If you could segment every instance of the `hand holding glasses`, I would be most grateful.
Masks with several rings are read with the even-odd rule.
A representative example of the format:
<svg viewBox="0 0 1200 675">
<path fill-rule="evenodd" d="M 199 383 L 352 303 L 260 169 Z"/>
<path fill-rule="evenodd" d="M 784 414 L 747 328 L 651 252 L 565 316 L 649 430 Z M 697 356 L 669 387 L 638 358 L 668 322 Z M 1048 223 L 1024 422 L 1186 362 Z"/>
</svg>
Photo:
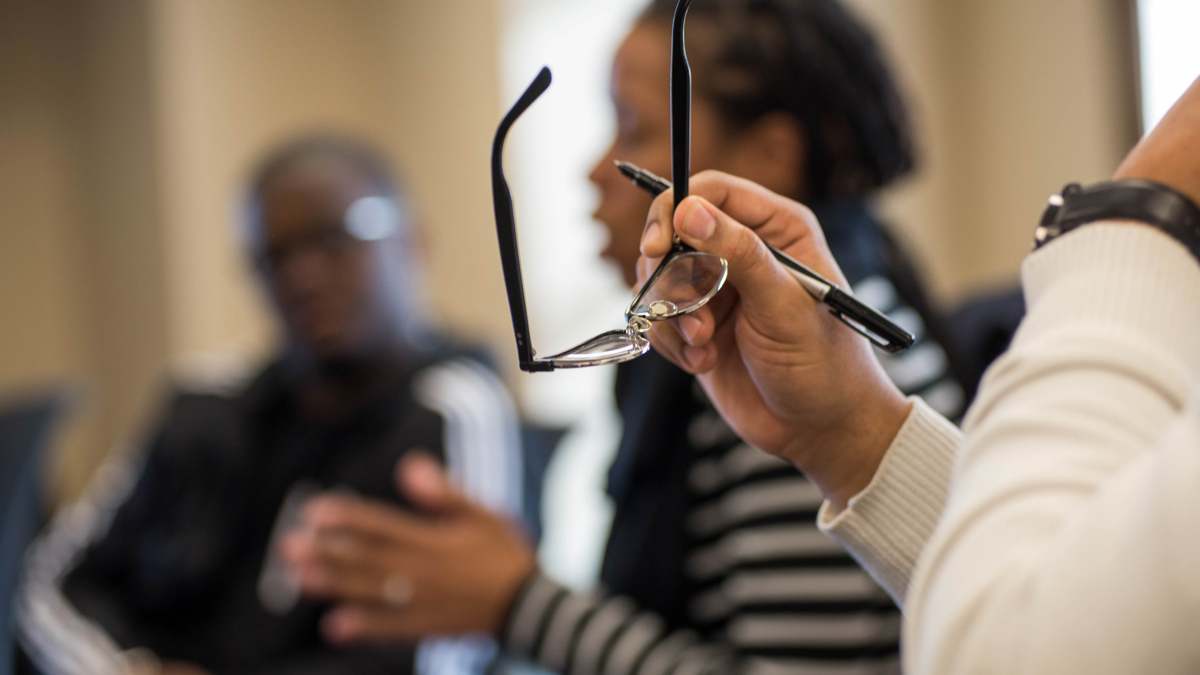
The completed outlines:
<svg viewBox="0 0 1200 675">
<path fill-rule="evenodd" d="M 678 240 L 627 307 L 625 329 L 609 331 L 551 357 L 537 357 L 531 343 L 520 265 L 512 197 L 503 173 L 502 154 L 506 135 L 519 116 L 551 85 L 550 69 L 544 67 L 499 124 L 492 150 L 492 176 L 494 207 L 504 275 L 521 369 L 530 372 L 618 363 L 638 358 L 651 348 L 646 335 L 653 321 L 668 320 L 702 308 L 725 284 L 729 264 L 718 256 L 697 251 Z M 830 305 L 832 313 L 875 345 L 893 354 L 912 345 L 913 337 L 876 310 L 870 308 L 819 275 L 772 247 L 772 251 L 817 299 Z M 672 167 L 676 208 L 687 195 L 690 166 L 691 77 L 684 47 L 684 22 L 691 0 L 680 0 L 675 11 L 672 30 L 671 96 L 671 129 Z M 669 183 L 629 164 L 621 170 L 643 188 L 657 193 L 669 188 Z"/>
</svg>

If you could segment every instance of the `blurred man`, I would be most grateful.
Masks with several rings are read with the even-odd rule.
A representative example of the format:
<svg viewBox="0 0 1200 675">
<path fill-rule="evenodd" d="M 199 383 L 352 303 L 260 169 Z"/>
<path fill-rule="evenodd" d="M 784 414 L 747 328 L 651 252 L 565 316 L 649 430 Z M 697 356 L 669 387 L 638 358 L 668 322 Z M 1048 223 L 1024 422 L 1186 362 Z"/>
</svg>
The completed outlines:
<svg viewBox="0 0 1200 675">
<path fill-rule="evenodd" d="M 61 515 L 31 551 L 19 617 L 23 646 L 36 665 L 48 673 L 184 672 L 295 673 L 404 673 L 413 670 L 414 647 L 334 648 L 323 642 L 318 628 L 323 606 L 298 597 L 296 586 L 277 558 L 274 542 L 298 523 L 297 512 L 307 497 L 328 489 L 396 502 L 392 476 L 399 458 L 418 447 L 442 460 L 468 491 L 493 508 L 515 514 L 520 497 L 520 468 L 513 408 L 502 387 L 480 360 L 430 331 L 422 315 L 410 211 L 383 164 L 370 152 L 347 141 L 320 137 L 286 145 L 263 162 L 252 178 L 245 205 L 246 243 L 287 337 L 281 354 L 244 389 L 232 396 L 186 393 L 172 399 L 136 474 L 110 466 L 101 471 L 83 503 Z M 380 603 L 402 603 L 411 590 L 400 581 L 380 587 Z M 432 660 L 449 650 L 429 649 Z"/>
</svg>

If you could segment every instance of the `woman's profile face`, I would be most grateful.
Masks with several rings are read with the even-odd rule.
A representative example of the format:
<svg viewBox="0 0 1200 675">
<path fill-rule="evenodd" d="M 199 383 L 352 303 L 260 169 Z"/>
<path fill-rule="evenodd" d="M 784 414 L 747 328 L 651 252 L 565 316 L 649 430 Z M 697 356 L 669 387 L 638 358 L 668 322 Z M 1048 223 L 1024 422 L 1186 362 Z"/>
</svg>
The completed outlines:
<svg viewBox="0 0 1200 675">
<path fill-rule="evenodd" d="M 617 264 L 631 288 L 636 282 L 636 262 L 639 256 L 639 244 L 652 198 L 620 174 L 613 164 L 614 160 L 627 161 L 666 178 L 671 178 L 670 112 L 669 88 L 670 78 L 670 36 L 668 27 L 654 23 L 639 23 L 624 40 L 614 58 L 610 92 L 617 118 L 617 131 L 611 145 L 589 174 L 589 180 L 599 188 L 600 200 L 593 216 L 605 226 L 611 238 L 601 255 Z M 693 102 L 691 152 L 692 172 L 722 166 L 718 159 L 722 136 L 713 109 L 697 96 Z"/>
</svg>

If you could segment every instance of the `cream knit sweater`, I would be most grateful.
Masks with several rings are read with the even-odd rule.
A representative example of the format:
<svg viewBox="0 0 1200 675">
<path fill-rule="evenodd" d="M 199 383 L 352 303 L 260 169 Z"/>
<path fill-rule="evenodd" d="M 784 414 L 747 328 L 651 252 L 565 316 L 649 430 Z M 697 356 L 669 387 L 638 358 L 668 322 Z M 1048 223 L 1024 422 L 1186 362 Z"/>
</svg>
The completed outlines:
<svg viewBox="0 0 1200 675">
<path fill-rule="evenodd" d="M 1200 673 L 1200 412 L 1195 387 L 1200 370 L 1200 267 L 1182 246 L 1153 229 L 1135 224 L 1103 223 L 1084 227 L 1030 255 L 1022 271 L 1029 313 L 1008 352 L 989 370 L 961 433 L 918 401 L 871 483 L 840 515 L 823 508 L 820 525 L 856 556 L 905 608 L 904 662 L 907 673 Z"/>
</svg>

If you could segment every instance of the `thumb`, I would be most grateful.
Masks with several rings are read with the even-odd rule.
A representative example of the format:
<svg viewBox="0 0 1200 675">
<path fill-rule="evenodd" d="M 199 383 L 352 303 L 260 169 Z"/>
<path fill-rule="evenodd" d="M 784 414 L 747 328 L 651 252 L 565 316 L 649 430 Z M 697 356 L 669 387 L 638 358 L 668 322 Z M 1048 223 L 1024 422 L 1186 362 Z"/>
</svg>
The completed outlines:
<svg viewBox="0 0 1200 675">
<path fill-rule="evenodd" d="M 410 500 L 420 509 L 441 514 L 459 512 L 470 509 L 471 503 L 456 488 L 451 485 L 442 466 L 425 449 L 415 449 L 406 453 L 396 465 L 396 482 L 399 492 Z"/>
<path fill-rule="evenodd" d="M 728 262 L 729 281 L 737 290 L 742 304 L 765 310 L 780 308 L 784 305 L 794 305 L 795 300 L 780 292 L 793 287 L 807 297 L 798 284 L 774 258 L 766 245 L 755 232 L 733 219 L 702 197 L 690 196 L 681 203 L 674 216 L 674 228 L 683 241 L 699 251 L 710 253 L 724 258 Z"/>
</svg>

